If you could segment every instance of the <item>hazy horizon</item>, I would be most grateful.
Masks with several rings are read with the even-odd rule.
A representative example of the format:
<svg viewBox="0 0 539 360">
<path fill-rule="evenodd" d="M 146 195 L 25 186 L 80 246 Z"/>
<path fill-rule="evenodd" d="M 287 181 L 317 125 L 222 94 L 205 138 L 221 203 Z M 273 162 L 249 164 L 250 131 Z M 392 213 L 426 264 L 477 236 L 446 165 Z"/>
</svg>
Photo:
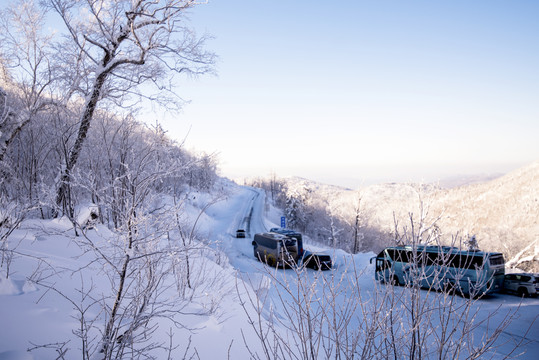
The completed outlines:
<svg viewBox="0 0 539 360">
<path fill-rule="evenodd" d="M 504 173 L 539 159 L 537 136 L 539 132 L 539 25 L 535 16 L 539 11 L 539 2 L 452 1 L 443 3 L 426 1 L 404 2 L 341 1 L 333 5 L 319 1 L 294 0 L 280 7 L 271 2 L 209 1 L 192 9 L 191 20 L 199 33 L 207 32 L 215 37 L 207 46 L 220 56 L 215 77 L 205 77 L 182 83 L 180 96 L 191 101 L 177 117 L 146 114 L 150 122 L 160 121 L 174 138 L 185 140 L 186 147 L 209 153 L 218 153 L 222 176 L 232 177 L 271 174 L 294 175 L 334 182 L 345 182 L 351 187 L 361 182 L 384 181 L 435 181 L 449 176 Z"/>
<path fill-rule="evenodd" d="M 422 173 L 420 172 L 409 176 L 405 175 L 400 176 L 389 173 L 381 174 L 377 177 L 373 176 L 350 175 L 349 177 L 344 176 L 336 177 L 332 175 L 334 171 L 329 171 L 303 170 L 296 173 L 292 171 L 286 172 L 281 172 L 275 171 L 246 173 L 241 171 L 235 172 L 231 170 L 226 174 L 221 171 L 221 175 L 241 183 L 245 180 L 256 178 L 268 178 L 274 175 L 279 178 L 294 177 L 302 178 L 324 184 L 338 186 L 353 189 L 359 189 L 366 186 L 387 183 L 436 183 L 443 187 L 453 187 L 471 183 L 488 181 L 507 174 L 513 171 L 526 166 L 534 162 L 529 163 L 508 165 L 505 167 L 494 168 L 489 171 L 473 171 L 471 168 L 469 171 L 432 173 L 427 170 Z"/>
</svg>

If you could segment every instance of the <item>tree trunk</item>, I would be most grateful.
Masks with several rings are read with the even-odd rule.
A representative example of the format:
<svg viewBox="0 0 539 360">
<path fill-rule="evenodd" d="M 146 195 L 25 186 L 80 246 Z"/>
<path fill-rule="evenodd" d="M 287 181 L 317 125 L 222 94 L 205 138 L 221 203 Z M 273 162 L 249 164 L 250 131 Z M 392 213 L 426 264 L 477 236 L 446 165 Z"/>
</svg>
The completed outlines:
<svg viewBox="0 0 539 360">
<path fill-rule="evenodd" d="M 103 71 L 96 79 L 91 96 L 90 97 L 85 106 L 78 133 L 77 138 L 73 147 L 70 152 L 66 165 L 62 173 L 57 191 L 56 204 L 65 213 L 67 209 L 71 210 L 71 195 L 70 197 L 71 177 L 72 171 L 76 164 L 80 155 L 84 143 L 87 137 L 93 115 L 100 97 L 101 91 L 108 73 Z M 55 216 L 57 216 L 59 212 L 55 211 Z"/>
</svg>

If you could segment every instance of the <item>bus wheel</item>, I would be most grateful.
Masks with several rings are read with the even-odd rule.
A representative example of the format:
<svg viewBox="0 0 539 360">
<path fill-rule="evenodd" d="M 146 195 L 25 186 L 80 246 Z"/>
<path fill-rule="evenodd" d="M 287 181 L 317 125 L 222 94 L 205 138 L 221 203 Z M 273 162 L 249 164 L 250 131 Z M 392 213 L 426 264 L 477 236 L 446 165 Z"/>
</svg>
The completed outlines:
<svg viewBox="0 0 539 360">
<path fill-rule="evenodd" d="M 528 297 L 529 295 L 529 294 L 526 288 L 520 287 L 522 288 L 519 288 L 517 292 L 518 296 L 523 297 Z"/>
<path fill-rule="evenodd" d="M 275 257 L 272 255 L 268 255 L 266 259 L 266 261 L 267 265 L 271 267 L 275 267 L 277 263 Z"/>
<path fill-rule="evenodd" d="M 400 286 L 400 283 L 397 275 L 394 275 L 392 279 L 390 280 L 390 284 L 394 286 Z"/>
</svg>

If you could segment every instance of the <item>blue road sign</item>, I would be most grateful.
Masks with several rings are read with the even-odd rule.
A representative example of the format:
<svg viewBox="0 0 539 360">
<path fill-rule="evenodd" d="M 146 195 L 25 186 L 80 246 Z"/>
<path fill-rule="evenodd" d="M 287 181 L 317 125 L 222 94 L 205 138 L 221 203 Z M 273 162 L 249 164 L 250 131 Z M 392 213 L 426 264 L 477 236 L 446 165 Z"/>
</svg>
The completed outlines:
<svg viewBox="0 0 539 360">
<path fill-rule="evenodd" d="M 283 216 L 281 218 L 281 228 L 286 228 L 286 218 L 287 217 Z"/>
</svg>

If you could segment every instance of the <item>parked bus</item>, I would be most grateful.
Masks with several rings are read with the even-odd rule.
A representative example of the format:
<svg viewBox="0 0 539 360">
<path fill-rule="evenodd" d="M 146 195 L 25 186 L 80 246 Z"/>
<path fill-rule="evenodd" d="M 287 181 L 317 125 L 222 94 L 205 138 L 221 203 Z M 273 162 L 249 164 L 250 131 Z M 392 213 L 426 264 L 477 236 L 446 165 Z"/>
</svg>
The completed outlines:
<svg viewBox="0 0 539 360">
<path fill-rule="evenodd" d="M 376 256 L 375 273 L 375 278 L 380 281 L 401 285 L 417 285 L 426 288 L 449 291 L 454 291 L 459 294 L 473 296 L 479 296 L 502 290 L 505 271 L 505 262 L 502 253 L 464 250 L 454 247 L 417 245 L 419 246 L 399 246 L 386 248 Z"/>
<path fill-rule="evenodd" d="M 255 257 L 273 267 L 278 266 L 282 267 L 295 266 L 299 258 L 298 239 L 281 234 L 271 232 L 265 233 L 255 234 L 254 239 L 252 243 Z"/>
<path fill-rule="evenodd" d="M 290 238 L 294 238 L 297 240 L 298 252 L 298 258 L 302 258 L 304 254 L 303 243 L 302 238 L 302 234 L 293 230 L 288 229 L 284 228 L 272 228 L 271 227 L 270 232 L 278 233 L 286 236 Z"/>
</svg>

